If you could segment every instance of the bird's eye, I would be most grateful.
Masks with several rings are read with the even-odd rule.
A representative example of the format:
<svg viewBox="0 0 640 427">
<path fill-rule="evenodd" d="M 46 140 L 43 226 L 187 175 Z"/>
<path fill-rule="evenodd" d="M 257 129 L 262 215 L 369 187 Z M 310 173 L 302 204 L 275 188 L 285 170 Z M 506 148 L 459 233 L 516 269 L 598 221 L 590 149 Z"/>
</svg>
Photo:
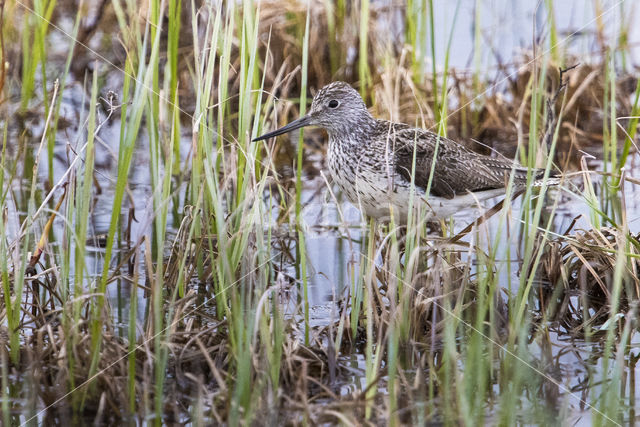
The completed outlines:
<svg viewBox="0 0 640 427">
<path fill-rule="evenodd" d="M 339 106 L 339 102 L 336 100 L 331 100 L 328 104 L 329 107 L 332 108 L 337 108 Z"/>
</svg>

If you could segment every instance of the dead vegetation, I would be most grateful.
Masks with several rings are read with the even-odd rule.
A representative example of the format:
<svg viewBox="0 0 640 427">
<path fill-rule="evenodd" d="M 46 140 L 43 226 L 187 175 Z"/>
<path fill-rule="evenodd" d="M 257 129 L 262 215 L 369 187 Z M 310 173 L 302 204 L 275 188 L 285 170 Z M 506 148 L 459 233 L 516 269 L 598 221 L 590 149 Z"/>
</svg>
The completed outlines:
<svg viewBox="0 0 640 427">
<path fill-rule="evenodd" d="M 610 228 L 603 228 L 599 230 L 585 230 L 568 233 L 561 237 L 555 239 L 543 248 L 544 253 L 541 263 L 540 276 L 544 284 L 540 289 L 540 300 L 544 309 L 549 309 L 549 316 L 556 321 L 574 337 L 582 337 L 592 331 L 598 331 L 610 318 L 610 311 L 613 304 L 612 298 L 616 298 L 615 305 L 622 314 L 631 309 L 637 310 L 637 302 L 640 297 L 640 235 L 624 234 L 618 230 Z M 616 267 L 622 250 L 632 260 L 624 266 L 621 276 L 620 288 L 616 290 Z"/>
</svg>

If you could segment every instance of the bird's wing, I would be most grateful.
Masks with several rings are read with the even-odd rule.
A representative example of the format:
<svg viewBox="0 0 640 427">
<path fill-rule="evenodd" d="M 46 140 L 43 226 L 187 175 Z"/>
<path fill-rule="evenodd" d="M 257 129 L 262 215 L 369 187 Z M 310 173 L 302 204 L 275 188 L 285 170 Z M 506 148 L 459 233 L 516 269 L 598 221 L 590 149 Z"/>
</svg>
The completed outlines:
<svg viewBox="0 0 640 427">
<path fill-rule="evenodd" d="M 514 164 L 511 160 L 494 158 L 473 152 L 456 142 L 423 129 L 387 122 L 381 122 L 380 126 L 387 126 L 390 146 L 394 153 L 395 169 L 404 179 L 411 180 L 411 172 L 415 154 L 415 185 L 426 190 L 429 180 L 432 164 L 434 169 L 430 192 L 436 196 L 450 198 L 472 191 L 480 191 L 500 188 L 504 188 L 513 169 L 516 185 L 522 185 L 526 183 L 528 169 Z M 433 166 L 434 152 L 437 155 Z"/>
</svg>

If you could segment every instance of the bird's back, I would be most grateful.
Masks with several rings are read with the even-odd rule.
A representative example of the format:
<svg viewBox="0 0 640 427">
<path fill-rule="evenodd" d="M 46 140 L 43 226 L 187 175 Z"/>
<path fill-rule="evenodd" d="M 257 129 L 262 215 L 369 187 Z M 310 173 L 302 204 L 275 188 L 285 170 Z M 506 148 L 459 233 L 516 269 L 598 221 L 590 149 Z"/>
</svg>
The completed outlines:
<svg viewBox="0 0 640 427">
<path fill-rule="evenodd" d="M 430 195 L 451 199 L 458 195 L 506 187 L 510 174 L 514 173 L 514 183 L 517 187 L 526 185 L 528 174 L 533 174 L 534 180 L 542 177 L 544 170 L 530 170 L 508 159 L 491 157 L 474 152 L 454 141 L 426 130 L 402 124 L 379 120 L 377 132 L 379 145 L 387 145 L 393 154 L 395 172 L 407 181 L 411 181 L 413 166 L 415 161 L 414 181 L 416 186 L 420 187 L 426 191 L 429 184 L 432 167 L 434 172 L 431 180 Z"/>
</svg>

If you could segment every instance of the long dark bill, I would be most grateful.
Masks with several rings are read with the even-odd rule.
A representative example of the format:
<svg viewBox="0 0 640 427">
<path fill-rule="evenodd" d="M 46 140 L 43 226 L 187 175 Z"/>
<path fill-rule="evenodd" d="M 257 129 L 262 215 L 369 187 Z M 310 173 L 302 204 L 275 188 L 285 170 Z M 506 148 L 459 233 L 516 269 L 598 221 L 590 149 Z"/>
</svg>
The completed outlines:
<svg viewBox="0 0 640 427">
<path fill-rule="evenodd" d="M 253 139 L 253 142 L 259 141 L 274 137 L 303 127 L 311 124 L 311 118 L 308 114 L 278 129 L 268 133 L 262 135 Z"/>
</svg>

